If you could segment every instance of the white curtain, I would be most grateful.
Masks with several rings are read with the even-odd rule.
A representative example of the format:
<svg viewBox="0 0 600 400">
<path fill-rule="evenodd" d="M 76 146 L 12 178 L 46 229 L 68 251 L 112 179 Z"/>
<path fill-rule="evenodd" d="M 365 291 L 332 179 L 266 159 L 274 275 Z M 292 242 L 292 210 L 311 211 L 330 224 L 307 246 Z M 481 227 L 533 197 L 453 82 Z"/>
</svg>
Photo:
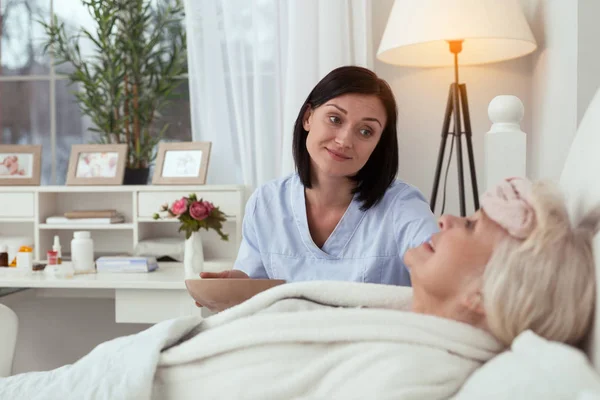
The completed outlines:
<svg viewBox="0 0 600 400">
<path fill-rule="evenodd" d="M 185 0 L 186 24 L 188 36 L 188 61 L 193 140 L 212 142 L 207 183 L 216 184 L 238 183 L 256 187 L 270 180 L 293 172 L 292 143 L 293 124 L 301 105 L 314 85 L 331 70 L 342 65 L 359 65 L 372 68 L 373 53 L 371 39 L 371 0 Z"/>
</svg>

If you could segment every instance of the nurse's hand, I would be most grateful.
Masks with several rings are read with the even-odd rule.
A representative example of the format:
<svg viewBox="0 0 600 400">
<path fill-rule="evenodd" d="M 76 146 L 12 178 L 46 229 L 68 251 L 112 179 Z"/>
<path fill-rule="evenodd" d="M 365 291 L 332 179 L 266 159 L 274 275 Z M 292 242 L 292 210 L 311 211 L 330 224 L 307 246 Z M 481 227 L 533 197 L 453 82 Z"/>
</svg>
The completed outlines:
<svg viewBox="0 0 600 400">
<path fill-rule="evenodd" d="M 228 271 L 214 272 L 204 272 L 200 273 L 200 277 L 206 279 L 249 279 L 248 275 L 242 271 L 238 270 L 226 270 Z"/>
<path fill-rule="evenodd" d="M 202 272 L 200 275 L 201 278 L 206 279 L 251 279 L 248 275 L 242 271 L 238 270 L 226 270 L 228 271 L 216 272 Z M 202 305 L 195 301 L 196 307 L 203 307 Z"/>
</svg>

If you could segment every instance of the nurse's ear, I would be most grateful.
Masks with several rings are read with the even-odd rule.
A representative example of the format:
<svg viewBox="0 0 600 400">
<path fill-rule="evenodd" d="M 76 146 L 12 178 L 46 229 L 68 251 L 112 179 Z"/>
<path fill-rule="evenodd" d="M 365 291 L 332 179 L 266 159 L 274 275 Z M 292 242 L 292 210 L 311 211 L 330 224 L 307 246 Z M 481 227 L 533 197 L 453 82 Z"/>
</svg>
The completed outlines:
<svg viewBox="0 0 600 400">
<path fill-rule="evenodd" d="M 303 127 L 305 131 L 309 132 L 310 130 L 310 125 L 313 114 L 313 110 L 311 106 L 309 105 L 310 104 L 306 105 L 306 110 L 303 117 Z"/>
</svg>

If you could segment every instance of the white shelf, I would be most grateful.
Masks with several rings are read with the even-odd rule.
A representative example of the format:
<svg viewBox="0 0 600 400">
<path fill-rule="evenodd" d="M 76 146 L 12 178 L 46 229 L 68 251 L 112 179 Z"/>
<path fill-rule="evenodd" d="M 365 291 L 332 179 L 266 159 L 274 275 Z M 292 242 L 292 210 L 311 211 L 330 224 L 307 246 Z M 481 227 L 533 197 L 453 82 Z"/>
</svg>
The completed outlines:
<svg viewBox="0 0 600 400">
<path fill-rule="evenodd" d="M 177 218 L 165 219 L 154 220 L 153 218 L 149 217 L 139 217 L 137 218 L 138 222 L 149 223 L 147 222 L 158 223 L 169 223 L 180 222 Z"/>
<path fill-rule="evenodd" d="M 34 258 L 44 258 L 47 250 L 51 249 L 54 241 L 54 236 L 59 236 L 63 253 L 69 253 L 72 232 L 80 230 L 93 231 L 94 249 L 97 253 L 110 253 L 133 254 L 138 244 L 145 240 L 160 238 L 183 238 L 183 234 L 177 230 L 180 222 L 176 219 L 153 220 L 152 215 L 161 209 L 163 204 L 193 193 L 212 202 L 228 215 L 225 232 L 230 235 L 230 241 L 224 242 L 213 232 L 201 231 L 206 256 L 213 259 L 232 257 L 239 249 L 243 216 L 246 199 L 246 190 L 244 186 L 236 185 L 165 185 L 119 186 L 44 186 L 0 187 L 0 224 L 6 225 L 2 231 L 3 236 L 11 235 L 29 238 L 34 245 Z M 115 209 L 125 217 L 125 223 L 112 224 L 88 223 L 67 221 L 63 224 L 47 223 L 47 217 L 62 215 L 66 212 L 76 210 L 107 210 Z"/>
<path fill-rule="evenodd" d="M 134 228 L 134 224 L 130 223 L 119 223 L 117 224 L 53 224 L 40 224 L 38 229 L 45 230 L 130 230 Z"/>
<path fill-rule="evenodd" d="M 167 218 L 155 220 L 151 217 L 138 217 L 136 222 L 143 223 L 180 223 L 180 221 L 176 218 Z M 226 216 L 226 221 L 233 221 L 236 219 L 234 218 L 227 218 Z"/>
<path fill-rule="evenodd" d="M 245 190 L 244 185 L 145 185 L 141 186 L 131 185 L 99 186 L 87 186 L 36 186 L 6 187 L 1 189 L 2 192 L 21 192 L 33 190 L 40 193 L 77 193 L 138 192 L 186 192 L 199 194 L 203 192 L 236 192 Z"/>
<path fill-rule="evenodd" d="M 32 223 L 34 222 L 34 218 L 32 217 L 26 218 L 28 217 L 20 218 L 13 218 L 7 217 L 5 218 L 0 218 L 0 223 L 25 223 L 29 222 Z"/>
</svg>

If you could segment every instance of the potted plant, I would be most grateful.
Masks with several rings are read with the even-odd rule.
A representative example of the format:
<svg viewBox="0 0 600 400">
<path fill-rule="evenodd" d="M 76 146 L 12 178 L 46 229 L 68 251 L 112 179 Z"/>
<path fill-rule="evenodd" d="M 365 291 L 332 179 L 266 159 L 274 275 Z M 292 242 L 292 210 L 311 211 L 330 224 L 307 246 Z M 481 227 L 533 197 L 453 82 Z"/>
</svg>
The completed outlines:
<svg viewBox="0 0 600 400">
<path fill-rule="evenodd" d="M 183 22 L 184 15 L 181 0 L 159 0 L 154 7 L 150 0 L 80 0 L 88 9 L 95 22 L 95 31 L 82 27 L 74 34 L 68 32 L 64 24 L 55 15 L 51 24 L 40 21 L 46 32 L 45 50 L 53 56 L 56 64 L 70 64 L 73 70 L 68 75 L 69 84 L 78 84 L 79 89 L 75 94 L 80 110 L 90 118 L 94 125 L 91 129 L 98 133 L 98 143 L 128 143 L 128 156 L 124 184 L 146 184 L 148 177 L 149 168 L 155 158 L 155 148 L 168 126 L 157 121 L 172 92 L 182 83 L 180 77 L 186 70 L 186 37 Z M 93 49 L 92 56 L 84 57 L 80 45 L 80 38 L 88 39 Z"/>
<path fill-rule="evenodd" d="M 188 197 L 184 197 L 173 202 L 171 206 L 165 204 L 161 207 L 160 212 L 153 215 L 154 220 L 166 218 L 177 218 L 180 222 L 179 232 L 185 232 L 184 268 L 186 277 L 197 277 L 203 268 L 204 257 L 201 237 L 199 233 L 200 229 L 213 230 L 219 235 L 222 240 L 227 241 L 229 236 L 222 231 L 223 224 L 226 220 L 226 215 L 217 207 L 211 202 L 198 199 L 196 194 L 192 193 Z"/>
</svg>

